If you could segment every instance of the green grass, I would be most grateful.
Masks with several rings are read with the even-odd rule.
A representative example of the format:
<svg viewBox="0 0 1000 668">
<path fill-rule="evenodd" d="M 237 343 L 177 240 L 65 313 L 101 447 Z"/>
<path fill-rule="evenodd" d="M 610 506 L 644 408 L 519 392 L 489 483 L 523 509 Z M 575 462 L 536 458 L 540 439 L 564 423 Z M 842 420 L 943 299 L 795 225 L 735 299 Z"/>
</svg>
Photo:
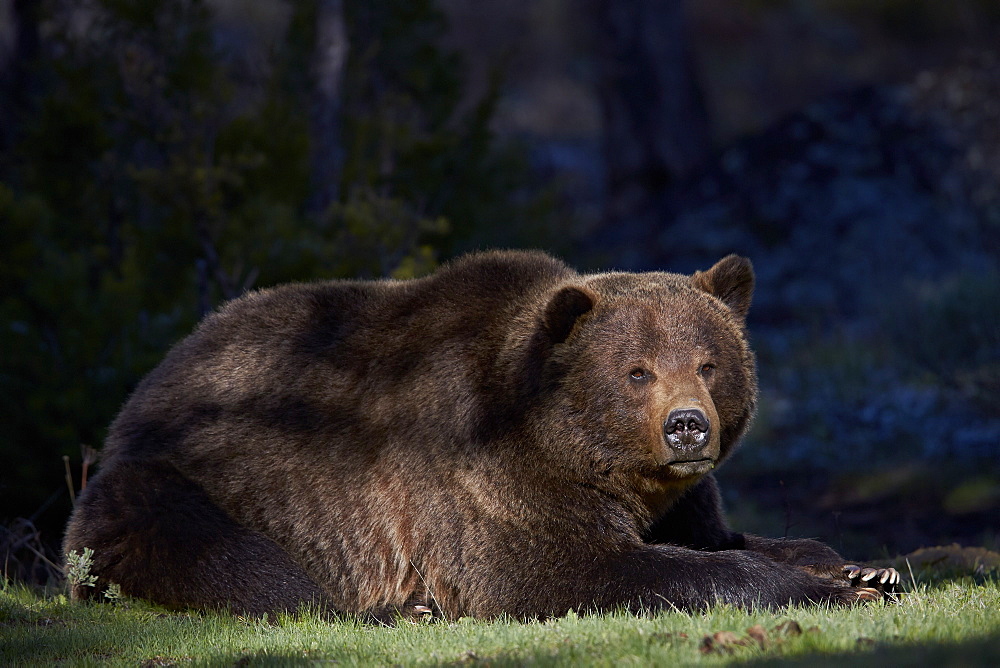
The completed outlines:
<svg viewBox="0 0 1000 668">
<path fill-rule="evenodd" d="M 0 589 L 0 665 L 302 665 L 335 663 L 339 665 L 717 665 L 735 662 L 845 665 L 1000 665 L 1000 581 L 991 577 L 965 578 L 919 586 L 897 605 L 872 605 L 851 609 L 789 608 L 776 613 L 746 612 L 719 606 L 704 614 L 663 613 L 648 617 L 623 614 L 576 616 L 531 623 L 462 620 L 380 627 L 350 621 L 328 622 L 311 615 L 265 620 L 210 614 L 171 613 L 135 600 L 116 604 L 83 604 L 68 601 L 63 595 L 44 596 L 16 584 Z M 798 635 L 775 632 L 775 625 L 794 619 L 805 632 Z M 706 653 L 703 638 L 725 630 L 736 634 L 713 642 L 715 649 Z M 768 635 L 763 646 L 745 634 L 753 625 L 761 625 Z"/>
</svg>

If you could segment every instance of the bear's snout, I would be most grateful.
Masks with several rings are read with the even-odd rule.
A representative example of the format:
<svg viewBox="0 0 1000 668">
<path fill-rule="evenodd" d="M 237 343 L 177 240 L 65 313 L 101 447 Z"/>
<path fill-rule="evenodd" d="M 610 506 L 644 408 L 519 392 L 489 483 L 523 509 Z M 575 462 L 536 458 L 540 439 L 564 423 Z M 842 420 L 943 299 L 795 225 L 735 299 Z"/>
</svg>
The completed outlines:
<svg viewBox="0 0 1000 668">
<path fill-rule="evenodd" d="M 664 423 L 663 429 L 666 440 L 669 446 L 676 451 L 690 453 L 700 449 L 710 441 L 710 421 L 703 411 L 697 408 L 682 408 L 671 411 Z"/>
</svg>

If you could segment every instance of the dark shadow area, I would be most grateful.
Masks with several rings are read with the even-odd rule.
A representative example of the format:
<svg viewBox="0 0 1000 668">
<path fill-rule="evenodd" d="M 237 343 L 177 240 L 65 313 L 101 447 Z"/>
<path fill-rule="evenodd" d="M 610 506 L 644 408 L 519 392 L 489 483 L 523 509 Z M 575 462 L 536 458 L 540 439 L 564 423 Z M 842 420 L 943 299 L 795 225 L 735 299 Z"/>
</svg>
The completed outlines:
<svg viewBox="0 0 1000 668">
<path fill-rule="evenodd" d="M 949 545 L 955 543 L 1000 551 L 1000 536 L 996 522 L 1000 507 L 996 492 L 999 482 L 994 473 L 971 474 L 966 467 L 933 466 L 919 463 L 892 468 L 841 472 L 822 469 L 746 470 L 734 462 L 720 472 L 719 478 L 731 524 L 735 529 L 768 536 L 815 537 L 853 559 L 884 559 L 908 554 L 922 547 Z"/>
<path fill-rule="evenodd" d="M 1000 636 L 989 636 L 960 643 L 935 643 L 903 644 L 875 643 L 869 639 L 859 638 L 857 642 L 860 651 L 829 655 L 810 654 L 805 656 L 785 659 L 771 658 L 741 663 L 750 666 L 812 666 L 824 667 L 856 666 L 860 667 L 911 666 L 915 667 L 932 666 L 996 666 L 1000 661 Z"/>
</svg>

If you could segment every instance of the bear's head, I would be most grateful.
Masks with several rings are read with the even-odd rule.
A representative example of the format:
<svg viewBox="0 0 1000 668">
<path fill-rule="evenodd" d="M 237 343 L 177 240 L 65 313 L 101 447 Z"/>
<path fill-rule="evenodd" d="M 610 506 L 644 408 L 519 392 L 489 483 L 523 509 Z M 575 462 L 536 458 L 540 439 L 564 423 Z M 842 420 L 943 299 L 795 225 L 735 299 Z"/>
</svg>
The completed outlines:
<svg viewBox="0 0 1000 668">
<path fill-rule="evenodd" d="M 749 426 L 756 404 L 756 365 L 746 337 L 745 322 L 755 280 L 749 259 L 729 255 L 708 270 L 689 276 L 664 273 L 610 273 L 587 276 L 556 289 L 548 299 L 539 324 L 549 347 L 540 371 L 552 417 L 564 416 L 576 452 L 585 451 L 588 467 L 638 492 L 649 507 L 667 503 L 727 458 Z"/>
</svg>

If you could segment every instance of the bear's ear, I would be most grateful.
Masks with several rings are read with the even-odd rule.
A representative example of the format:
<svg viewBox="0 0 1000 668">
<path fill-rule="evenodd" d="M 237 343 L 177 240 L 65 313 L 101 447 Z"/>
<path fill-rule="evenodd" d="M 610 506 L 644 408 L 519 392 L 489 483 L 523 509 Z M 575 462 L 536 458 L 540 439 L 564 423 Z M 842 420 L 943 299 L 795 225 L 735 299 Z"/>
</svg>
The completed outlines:
<svg viewBox="0 0 1000 668">
<path fill-rule="evenodd" d="M 552 296 L 545 308 L 543 319 L 545 329 L 552 343 L 562 343 L 568 338 L 577 320 L 592 309 L 596 300 L 595 295 L 588 290 L 580 286 L 569 286 L 561 289 Z"/>
<path fill-rule="evenodd" d="M 740 317 L 745 319 L 750 307 L 755 279 L 752 265 L 749 259 L 735 255 L 729 255 L 718 262 L 708 270 L 695 272 L 691 277 L 691 281 L 694 286 L 718 298 Z"/>
</svg>

